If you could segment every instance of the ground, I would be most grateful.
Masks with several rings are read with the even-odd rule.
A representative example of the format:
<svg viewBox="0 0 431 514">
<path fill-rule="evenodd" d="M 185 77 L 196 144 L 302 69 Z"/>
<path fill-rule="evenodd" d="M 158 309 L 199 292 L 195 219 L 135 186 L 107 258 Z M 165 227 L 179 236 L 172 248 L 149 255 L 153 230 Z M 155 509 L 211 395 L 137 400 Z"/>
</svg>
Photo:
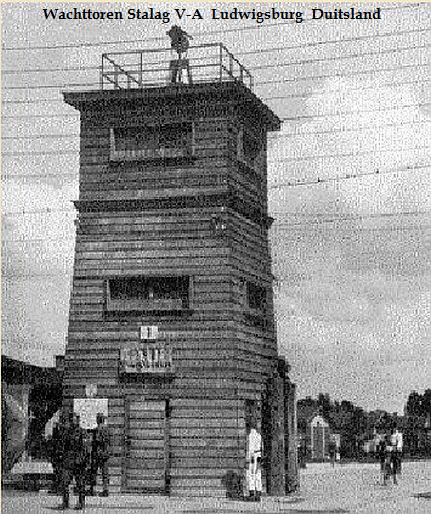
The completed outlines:
<svg viewBox="0 0 431 514">
<path fill-rule="evenodd" d="M 93 514 L 112 513 L 125 514 L 138 512 L 153 513 L 213 514 L 220 513 L 228 514 L 240 512 L 291 513 L 357 513 L 378 514 L 382 513 L 417 514 L 431 513 L 431 461 L 403 462 L 403 471 L 397 486 L 391 484 L 385 487 L 379 484 L 379 468 L 377 464 L 351 464 L 337 465 L 334 469 L 329 465 L 309 465 L 306 470 L 301 470 L 301 492 L 286 498 L 263 498 L 261 504 L 224 500 L 202 499 L 177 499 L 173 498 L 129 496 L 124 495 L 107 498 L 89 498 L 86 512 Z M 59 502 L 59 498 L 43 493 L 31 493 L 3 491 L 2 498 L 2 514 L 30 513 L 35 514 L 51 514 Z"/>
</svg>

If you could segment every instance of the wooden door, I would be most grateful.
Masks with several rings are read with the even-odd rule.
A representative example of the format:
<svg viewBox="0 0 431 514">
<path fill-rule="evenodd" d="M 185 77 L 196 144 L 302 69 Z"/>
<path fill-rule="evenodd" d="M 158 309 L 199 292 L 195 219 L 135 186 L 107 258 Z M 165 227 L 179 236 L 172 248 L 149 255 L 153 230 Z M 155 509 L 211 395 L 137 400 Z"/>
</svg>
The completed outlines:
<svg viewBox="0 0 431 514">
<path fill-rule="evenodd" d="M 168 492 L 168 465 L 169 445 L 167 411 L 167 401 L 143 400 L 130 400 L 126 402 L 127 407 L 126 414 L 126 433 L 125 460 L 123 472 L 123 481 L 126 491 L 152 492 L 160 494 Z"/>
</svg>

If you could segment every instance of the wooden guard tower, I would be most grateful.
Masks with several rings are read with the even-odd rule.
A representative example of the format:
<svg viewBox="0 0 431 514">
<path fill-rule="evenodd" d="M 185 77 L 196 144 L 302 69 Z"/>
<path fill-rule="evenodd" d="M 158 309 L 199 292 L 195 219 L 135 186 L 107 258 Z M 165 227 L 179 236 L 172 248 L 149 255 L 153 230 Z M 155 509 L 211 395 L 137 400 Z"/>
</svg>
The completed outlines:
<svg viewBox="0 0 431 514">
<path fill-rule="evenodd" d="M 64 93 L 65 102 L 79 110 L 81 118 L 80 163 L 80 195 L 75 204 L 78 213 L 74 271 L 64 375 L 64 408 L 73 409 L 73 402 L 89 395 L 107 401 L 111 434 L 110 491 L 164 492 L 175 495 L 239 495 L 245 464 L 247 426 L 254 420 L 264 436 L 264 480 L 268 494 L 283 494 L 295 478 L 294 450 L 294 386 L 289 382 L 286 363 L 278 357 L 273 311 L 271 261 L 267 235 L 271 222 L 267 212 L 267 132 L 280 129 L 280 119 L 252 92 L 252 76 L 222 44 L 190 47 L 187 57 L 191 81 L 171 80 L 172 60 L 169 49 L 103 55 L 99 90 Z"/>
</svg>

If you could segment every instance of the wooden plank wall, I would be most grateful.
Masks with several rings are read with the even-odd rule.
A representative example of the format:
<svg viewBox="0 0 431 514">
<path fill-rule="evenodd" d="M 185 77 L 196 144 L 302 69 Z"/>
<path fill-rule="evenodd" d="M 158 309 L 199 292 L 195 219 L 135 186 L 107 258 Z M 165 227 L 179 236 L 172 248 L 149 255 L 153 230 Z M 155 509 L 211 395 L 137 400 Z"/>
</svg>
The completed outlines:
<svg viewBox="0 0 431 514">
<path fill-rule="evenodd" d="M 264 384 L 277 352 L 270 302 L 269 328 L 262 330 L 244 317 L 242 281 L 247 277 L 272 287 L 267 230 L 234 211 L 212 207 L 178 209 L 148 209 L 144 211 L 80 212 L 77 234 L 64 383 L 65 406 L 71 406 L 72 398 L 85 396 L 85 384 L 90 381 L 98 384 L 98 396 L 109 398 L 109 422 L 112 432 L 111 491 L 119 491 L 123 484 L 125 420 L 125 401 L 143 398 L 170 399 L 171 486 L 173 494 L 224 494 L 227 470 L 242 471 L 244 464 L 245 446 L 244 399 L 260 400 Z M 209 113 L 207 104 L 192 108 L 172 104 L 161 111 L 160 106 L 123 109 L 117 106 L 110 111 L 87 110 L 82 113 L 81 129 L 80 201 L 97 200 L 140 199 L 234 191 L 253 204 L 259 203 L 266 214 L 266 168 L 253 172 L 244 168 L 233 156 L 232 121 L 226 115 L 227 105 L 217 105 Z M 159 122 L 195 120 L 195 161 L 175 166 L 157 166 L 137 162 L 121 165 L 109 163 L 109 127 L 124 124 L 131 126 L 156 118 Z M 107 315 L 105 311 L 105 287 L 107 278 L 119 276 L 190 274 L 194 282 L 193 300 L 190 313 L 174 316 L 158 316 L 148 313 L 125 316 Z M 124 345 L 139 340 L 139 326 L 157 324 L 161 332 L 168 334 L 173 347 L 175 374 L 173 378 L 121 382 L 118 373 L 119 350 Z M 221 235 L 214 232 L 213 215 L 222 215 L 227 222 L 227 231 Z"/>
</svg>

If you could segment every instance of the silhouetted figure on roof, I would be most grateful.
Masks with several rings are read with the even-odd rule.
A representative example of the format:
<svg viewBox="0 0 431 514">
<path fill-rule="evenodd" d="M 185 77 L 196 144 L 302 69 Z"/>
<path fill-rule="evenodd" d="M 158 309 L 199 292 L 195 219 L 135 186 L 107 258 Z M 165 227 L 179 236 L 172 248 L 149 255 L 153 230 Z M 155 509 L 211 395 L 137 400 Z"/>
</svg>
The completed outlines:
<svg viewBox="0 0 431 514">
<path fill-rule="evenodd" d="M 170 62 L 170 81 L 173 83 L 182 82 L 182 71 L 184 68 L 187 72 L 188 82 L 191 85 L 192 81 L 189 59 L 181 57 L 188 51 L 190 45 L 189 40 L 194 38 L 175 24 L 167 33 L 171 40 L 171 48 L 178 54 L 178 59 L 172 60 Z"/>
</svg>

